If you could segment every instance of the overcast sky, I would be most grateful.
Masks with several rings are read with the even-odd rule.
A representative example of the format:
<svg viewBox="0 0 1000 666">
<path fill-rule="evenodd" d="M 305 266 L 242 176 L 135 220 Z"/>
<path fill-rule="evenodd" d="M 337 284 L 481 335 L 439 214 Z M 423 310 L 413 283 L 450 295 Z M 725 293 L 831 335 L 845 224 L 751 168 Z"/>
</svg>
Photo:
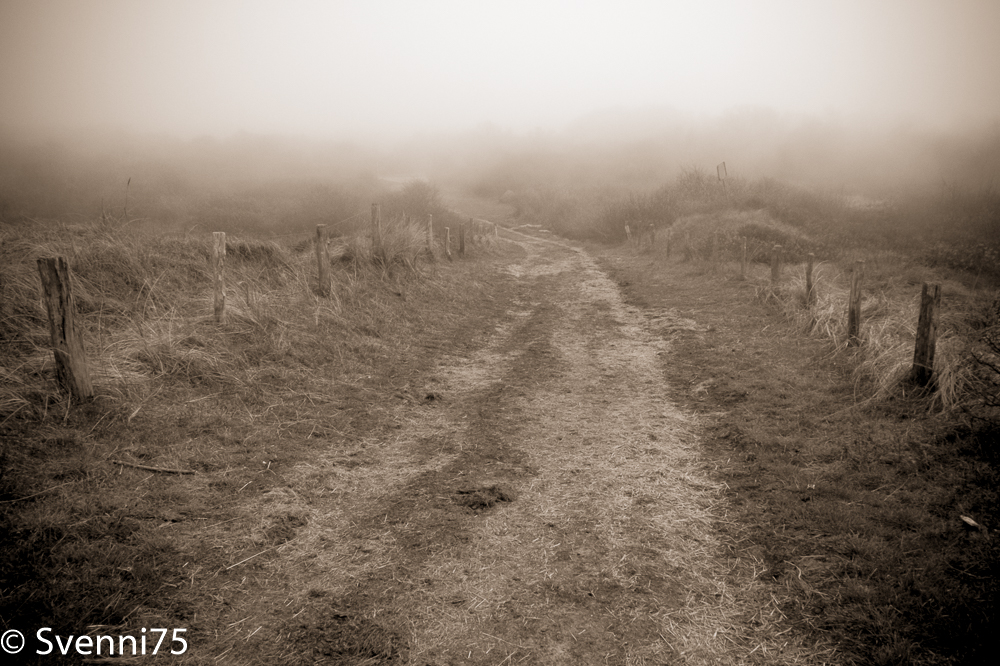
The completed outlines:
<svg viewBox="0 0 1000 666">
<path fill-rule="evenodd" d="M 439 0 L 275 1 L 215 0 L 0 0 L 0 123 L 8 128 L 118 126 L 141 131 L 221 135 L 241 131 L 341 137 L 468 129 L 487 123 L 518 132 L 536 129 L 557 130 L 578 117 L 607 107 L 671 107 L 685 113 L 717 115 L 735 107 L 767 107 L 782 113 L 952 126 L 1000 118 L 1000 0 L 826 0 L 669 1 Z"/>
</svg>

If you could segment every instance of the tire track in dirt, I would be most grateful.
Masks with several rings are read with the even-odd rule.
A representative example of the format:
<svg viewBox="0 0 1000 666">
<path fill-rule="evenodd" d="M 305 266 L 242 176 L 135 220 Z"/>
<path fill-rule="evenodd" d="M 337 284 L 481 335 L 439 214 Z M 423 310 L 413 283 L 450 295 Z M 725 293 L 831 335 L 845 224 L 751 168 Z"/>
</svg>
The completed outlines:
<svg viewBox="0 0 1000 666">
<path fill-rule="evenodd" d="M 583 250 L 522 236 L 527 256 L 505 268 L 514 293 L 505 319 L 469 358 L 446 358 L 427 384 L 434 388 L 401 407 L 396 417 L 401 426 L 398 438 L 369 444 L 380 447 L 379 465 L 350 467 L 319 459 L 301 471 L 297 485 L 319 499 L 322 488 L 338 490 L 314 504 L 310 528 L 297 546 L 309 590 L 300 590 L 306 606 L 285 628 L 297 647 L 283 659 L 288 663 L 537 664 L 739 663 L 724 621 L 732 601 L 724 582 L 727 573 L 712 526 L 720 489 L 710 480 L 696 446 L 691 418 L 668 402 L 661 369 L 669 344 L 648 330 L 642 313 L 625 305 L 617 289 Z M 468 506 L 475 490 L 488 501 Z"/>
</svg>

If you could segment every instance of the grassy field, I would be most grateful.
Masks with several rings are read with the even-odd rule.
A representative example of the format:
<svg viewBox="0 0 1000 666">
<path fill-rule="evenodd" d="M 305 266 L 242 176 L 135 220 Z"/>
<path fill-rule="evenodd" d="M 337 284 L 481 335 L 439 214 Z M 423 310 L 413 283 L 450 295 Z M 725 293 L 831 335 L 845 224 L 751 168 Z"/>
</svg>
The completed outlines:
<svg viewBox="0 0 1000 666">
<path fill-rule="evenodd" d="M 731 511 L 717 522 L 733 571 L 751 571 L 761 613 L 747 621 L 773 638 L 785 631 L 841 645 L 841 663 L 957 665 L 994 653 L 997 586 L 997 442 L 1000 383 L 1000 234 L 997 193 L 944 191 L 885 200 L 817 193 L 767 179 L 721 183 L 695 169 L 656 189 L 624 195 L 614 188 L 575 192 L 539 186 L 497 193 L 486 205 L 473 191 L 449 196 L 450 210 L 435 187 L 419 180 L 400 187 L 371 177 L 324 180 L 311 171 L 285 180 L 246 168 L 204 183 L 145 163 L 150 181 L 33 160 L 38 169 L 6 176 L 0 233 L 0 616 L 3 627 L 50 626 L 60 635 L 125 631 L 128 627 L 188 626 L 194 638 L 246 663 L 291 655 L 255 655 L 239 599 L 262 593 L 273 607 L 304 602 L 288 591 L 296 575 L 281 556 L 309 557 L 296 538 L 312 520 L 290 479 L 319 455 L 345 470 L 390 465 L 371 441 L 396 437 L 399 405 L 433 398 L 417 389 L 440 355 L 488 336 L 505 311 L 496 294 L 497 267 L 520 250 L 486 233 L 471 238 L 466 260 L 445 261 L 443 232 L 470 217 L 509 215 L 512 226 L 537 225 L 592 243 L 589 249 L 655 329 L 667 318 L 694 321 L 691 327 L 659 327 L 671 346 L 670 398 L 701 415 L 701 435 Z M 78 406 L 56 387 L 35 258 L 68 256 L 98 396 Z M 924 281 L 943 286 L 935 382 L 929 391 L 909 384 L 917 301 Z M 210 231 L 228 231 L 228 321 L 215 324 L 209 271 Z M 372 620 L 350 628 L 384 664 L 402 660 L 406 623 L 383 625 Z M 865 261 L 861 345 L 847 346 L 845 332 L 847 283 L 856 260 Z M 331 227 L 333 289 L 320 297 L 315 272 L 315 224 Z M 816 256 L 816 304 L 806 308 L 803 263 L 808 252 Z M 624 242 L 624 225 L 658 227 L 653 247 Z M 371 201 L 380 201 L 385 234 L 376 246 L 368 229 Z M 783 246 L 784 278 L 772 284 L 767 263 L 774 244 Z M 435 252 L 427 254 L 424 222 L 432 214 L 435 222 Z M 308 479 L 317 492 L 347 493 L 320 478 Z M 307 633 L 287 611 L 285 634 Z M 746 238 L 750 263 L 744 275 L 738 261 Z M 98 196 L 110 181 L 116 194 Z"/>
<path fill-rule="evenodd" d="M 773 611 L 787 630 L 833 636 L 845 649 L 845 663 L 896 664 L 979 663 L 996 652 L 995 624 L 999 554 L 995 534 L 998 516 L 997 413 L 1000 310 L 994 267 L 978 260 L 969 269 L 904 251 L 909 238 L 899 238 L 889 246 L 870 241 L 880 230 L 868 232 L 868 246 L 847 239 L 852 228 L 827 228 L 821 237 L 808 225 L 790 225 L 763 208 L 752 211 L 728 209 L 677 216 L 672 226 L 670 255 L 663 231 L 652 248 L 629 242 L 613 250 L 597 250 L 632 302 L 651 312 L 672 312 L 693 319 L 708 332 L 667 331 L 678 361 L 667 373 L 674 399 L 706 415 L 705 438 L 736 514 L 735 557 L 753 561 L 757 576 L 769 582 Z M 920 289 L 925 281 L 942 285 L 935 384 L 927 391 L 909 383 Z M 851 266 L 864 259 L 861 344 L 847 345 L 846 310 Z M 804 253 L 817 254 L 816 304 L 806 307 Z M 774 242 L 785 247 L 782 280 L 773 284 L 768 263 Z M 744 275 L 739 260 L 744 236 L 748 241 L 750 264 Z"/>
<path fill-rule="evenodd" d="M 626 251 L 605 251 L 602 265 L 615 276 L 632 302 L 652 312 L 678 312 L 707 329 L 702 334 L 668 331 L 677 361 L 667 372 L 673 399 L 705 415 L 705 440 L 734 513 L 722 528 L 733 533 L 733 559 L 750 562 L 773 596 L 760 602 L 786 630 L 834 636 L 844 651 L 844 663 L 905 664 L 976 663 L 996 650 L 990 630 L 996 615 L 998 549 L 993 531 L 997 520 L 996 424 L 959 409 L 942 409 L 941 403 L 898 382 L 888 392 L 869 376 L 861 351 L 849 350 L 818 332 L 810 335 L 771 293 L 766 268 L 756 266 L 747 281 L 739 280 L 738 266 L 664 260 Z M 961 516 L 973 517 L 982 529 L 968 526 Z"/>
<path fill-rule="evenodd" d="M 107 214 L 88 222 L 16 218 L 0 226 L 0 270 L 3 310 L 0 322 L 0 617 L 5 628 L 51 627 L 56 635 L 123 633 L 129 627 L 189 627 L 188 640 L 205 642 L 205 632 L 217 631 L 226 610 L 215 603 L 229 591 L 257 583 L 245 561 L 265 562 L 306 523 L 304 513 L 267 500 L 288 489 L 282 478 L 289 466 L 313 456 L 339 454 L 347 466 L 379 455 L 358 443 L 359 432 L 373 438 L 388 427 L 383 411 L 407 390 L 407 380 L 433 358 L 429 350 L 450 350 L 488 317 L 471 313 L 486 290 L 475 269 L 505 251 L 494 235 L 469 235 L 466 258 L 447 262 L 442 248 L 443 224 L 458 224 L 430 185 L 418 182 L 382 194 L 382 231 L 376 243 L 368 230 L 369 206 L 353 212 L 357 221 L 331 228 L 332 289 L 326 298 L 318 294 L 314 233 L 262 234 L 257 224 L 227 239 L 225 324 L 214 322 L 210 270 L 211 234 L 197 229 L 179 233 L 153 233 L 149 223 Z M 67 256 L 96 397 L 77 405 L 56 385 L 45 310 L 39 297 L 36 257 Z M 427 250 L 426 214 L 436 216 L 434 252 Z M 37 663 L 60 663 L 50 655 Z"/>
<path fill-rule="evenodd" d="M 998 650 L 994 635 L 999 557 L 995 536 L 998 500 L 997 440 L 1000 394 L 1000 197 L 995 189 L 950 186 L 896 191 L 879 198 L 812 191 L 772 180 L 732 178 L 725 184 L 695 168 L 659 188 L 627 193 L 594 190 L 581 196 L 568 187 L 534 188 L 505 193 L 523 221 L 537 223 L 571 237 L 600 241 L 593 249 L 633 303 L 646 310 L 654 323 L 666 315 L 691 318 L 704 333 L 667 329 L 678 360 L 667 373 L 676 400 L 706 415 L 705 437 L 734 507 L 736 525 L 732 557 L 770 584 L 771 598 L 761 598 L 761 627 L 777 618 L 784 630 L 833 636 L 844 648 L 844 663 L 899 664 L 974 663 Z M 942 286 L 934 384 L 925 390 L 910 383 L 920 290 L 924 282 Z M 862 271 L 862 327 L 860 345 L 849 346 L 845 329 L 849 282 L 858 260 Z M 657 229 L 655 246 L 626 240 L 625 225 L 642 229 L 651 224 Z M 809 252 L 815 256 L 815 304 L 806 304 L 805 261 Z M 773 284 L 769 265 L 774 245 L 782 245 L 783 278 Z M 744 274 L 740 262 L 745 241 L 750 265 Z"/>
</svg>

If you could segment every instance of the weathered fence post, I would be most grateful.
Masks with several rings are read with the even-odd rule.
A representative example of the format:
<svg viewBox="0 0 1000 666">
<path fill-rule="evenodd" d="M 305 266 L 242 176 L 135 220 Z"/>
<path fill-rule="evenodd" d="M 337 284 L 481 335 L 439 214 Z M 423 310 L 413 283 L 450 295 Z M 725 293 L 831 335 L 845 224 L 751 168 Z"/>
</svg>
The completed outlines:
<svg viewBox="0 0 1000 666">
<path fill-rule="evenodd" d="M 747 264 L 747 260 L 748 256 L 747 251 L 747 241 L 746 237 L 742 237 L 742 248 L 740 270 L 740 280 L 746 280 Z"/>
<path fill-rule="evenodd" d="M 316 226 L 316 253 L 318 269 L 318 295 L 326 297 L 329 292 L 329 260 L 327 242 L 327 228 L 325 224 L 321 224 Z"/>
<path fill-rule="evenodd" d="M 781 245 L 774 245 L 772 249 L 771 266 L 771 280 L 772 286 L 776 285 L 780 282 L 782 268 L 781 263 Z"/>
<path fill-rule="evenodd" d="M 848 315 L 847 332 L 848 344 L 851 346 L 856 346 L 860 344 L 861 304 L 861 284 L 864 261 L 859 260 L 854 263 L 853 272 L 851 278 Z"/>
<path fill-rule="evenodd" d="M 214 314 L 216 322 L 220 324 L 225 321 L 225 287 L 224 274 L 226 250 L 226 232 L 213 232 L 213 250 L 211 262 L 213 271 L 214 299 Z"/>
<path fill-rule="evenodd" d="M 4 280 L 3 266 L 0 264 L 0 320 L 6 316 L 6 288 Z M 3 242 L 0 238 L 0 257 L 3 257 L 3 248 L 2 250 Z M 0 215 L 0 219 L 2 219 L 2 215 Z"/>
<path fill-rule="evenodd" d="M 445 249 L 446 255 L 449 261 L 453 260 L 450 248 L 450 227 L 445 227 Z"/>
<path fill-rule="evenodd" d="M 628 224 L 625 225 L 625 230 L 626 238 L 628 242 L 631 242 L 632 238 L 632 236 L 630 228 Z"/>
<path fill-rule="evenodd" d="M 814 253 L 807 253 L 806 277 L 806 288 L 805 301 L 806 307 L 811 307 L 815 301 L 815 297 L 813 279 L 813 275 L 814 261 L 815 257 Z"/>
<path fill-rule="evenodd" d="M 932 381 L 937 332 L 936 311 L 940 304 L 940 285 L 923 283 L 913 363 L 911 374 L 912 380 L 921 386 L 928 386 Z"/>
<path fill-rule="evenodd" d="M 71 278 L 67 260 L 63 256 L 54 258 L 41 258 L 37 260 L 48 316 L 51 342 L 55 359 L 57 381 L 79 402 L 93 397 L 93 389 L 86 361 L 82 338 L 77 328 L 75 318 L 75 301 L 72 293 Z"/>
</svg>

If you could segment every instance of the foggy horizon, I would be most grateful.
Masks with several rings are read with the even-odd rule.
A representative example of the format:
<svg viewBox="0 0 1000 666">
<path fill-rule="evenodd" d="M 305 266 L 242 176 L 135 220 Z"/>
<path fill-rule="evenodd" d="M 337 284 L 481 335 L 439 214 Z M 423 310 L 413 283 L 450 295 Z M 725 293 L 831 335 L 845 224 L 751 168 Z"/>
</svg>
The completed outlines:
<svg viewBox="0 0 1000 666">
<path fill-rule="evenodd" d="M 595 132 L 602 116 L 646 117 L 650 125 L 704 123 L 747 110 L 764 110 L 794 124 L 812 119 L 852 127 L 899 127 L 952 132 L 993 126 L 1000 118 L 1000 3 L 978 0 L 954 2 L 675 2 L 426 2 L 135 2 L 100 0 L 30 2 L 15 0 L 0 4 L 0 128 L 13 133 L 71 132 L 96 128 L 190 137 L 245 133 L 366 142 L 485 130 L 516 135 L 569 133 L 583 125 Z"/>
</svg>

